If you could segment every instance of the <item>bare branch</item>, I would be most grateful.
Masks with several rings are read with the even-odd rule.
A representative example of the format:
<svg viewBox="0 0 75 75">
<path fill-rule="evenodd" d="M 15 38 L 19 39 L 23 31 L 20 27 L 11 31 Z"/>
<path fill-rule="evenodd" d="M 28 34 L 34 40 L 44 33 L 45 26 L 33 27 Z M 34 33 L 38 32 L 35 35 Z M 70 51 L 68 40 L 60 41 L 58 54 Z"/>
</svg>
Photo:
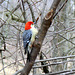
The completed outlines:
<svg viewBox="0 0 75 75">
<path fill-rule="evenodd" d="M 10 11 L 12 11 L 11 14 L 15 12 L 20 6 L 20 2 L 15 8 Z M 27 0 L 24 0 L 24 4 L 26 1 Z"/>
<path fill-rule="evenodd" d="M 53 17 L 53 20 L 56 16 L 66 4 L 68 1 L 69 0 L 65 0 L 65 1 L 61 6 L 58 11 L 57 11 Z"/>
<path fill-rule="evenodd" d="M 57 33 L 58 35 L 65 39 L 69 42 L 73 44 L 74 46 L 75 44 L 75 43 L 74 43 L 68 39 L 61 35 Z"/>
<path fill-rule="evenodd" d="M 33 66 L 33 68 L 42 68 L 47 66 L 56 65 L 63 64 L 69 62 L 75 62 L 75 59 L 71 60 L 70 60 L 59 62 L 55 62 L 51 64 L 47 64 L 39 66 Z"/>
<path fill-rule="evenodd" d="M 4 49 L 5 50 L 6 50 L 6 46 L 5 39 L 4 35 L 1 33 L 0 34 L 3 39 Z"/>
<path fill-rule="evenodd" d="M 44 74 L 39 74 L 42 75 L 52 75 L 63 74 L 64 72 L 65 75 L 74 74 L 75 72 L 75 67 L 74 69 L 66 70 L 57 72 Z"/>
<path fill-rule="evenodd" d="M 2 59 L 2 64 L 4 68 L 4 63 L 3 59 Z M 4 75 L 6 75 L 5 69 L 3 69 Z M 3 57 L 3 55 L 1 51 L 1 58 L 4 58 Z"/>
<path fill-rule="evenodd" d="M 2 51 L 6 51 L 4 49 L 0 49 L 0 53 Z"/>
<path fill-rule="evenodd" d="M 74 58 L 75 56 L 75 55 L 71 55 L 69 56 L 57 57 L 48 59 L 40 60 L 35 61 L 35 63 L 44 62 L 45 61 L 49 61 L 61 59 L 72 58 Z"/>
<path fill-rule="evenodd" d="M 6 0 L 0 0 L 0 6 L 4 1 Z"/>
<path fill-rule="evenodd" d="M 27 3 L 31 12 L 32 18 L 34 23 L 35 22 L 36 22 L 34 14 L 32 7 L 30 3 L 31 2 L 27 0 Z"/>
<path fill-rule="evenodd" d="M 25 1 L 21 0 L 23 9 L 23 12 L 22 12 L 24 19 L 24 20 L 26 24 L 26 19 L 25 15 L 26 15 L 25 11 L 24 2 Z"/>
<path fill-rule="evenodd" d="M 17 18 L 12 15 L 12 20 L 19 21 L 17 22 L 25 23 L 25 21 L 21 19 Z"/>
</svg>

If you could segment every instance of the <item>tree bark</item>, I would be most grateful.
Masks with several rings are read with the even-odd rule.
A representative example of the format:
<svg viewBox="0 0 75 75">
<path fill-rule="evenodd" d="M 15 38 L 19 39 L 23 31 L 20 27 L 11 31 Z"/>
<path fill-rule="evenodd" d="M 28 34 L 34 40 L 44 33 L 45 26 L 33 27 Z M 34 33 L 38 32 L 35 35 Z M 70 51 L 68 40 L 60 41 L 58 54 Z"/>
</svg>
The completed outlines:
<svg viewBox="0 0 75 75">
<path fill-rule="evenodd" d="M 38 40 L 37 38 L 34 44 L 35 46 L 33 48 L 32 55 L 31 53 L 31 58 L 30 62 L 27 62 L 23 70 L 22 70 L 20 75 L 28 75 L 32 67 L 37 56 L 39 52 L 42 45 L 42 43 L 44 39 L 48 29 L 51 25 L 52 24 L 53 16 L 55 12 L 57 7 L 59 4 L 59 2 L 62 0 L 54 0 L 49 12 L 47 14 L 43 20 L 42 24 L 41 25 L 40 29 L 38 33 Z"/>
</svg>

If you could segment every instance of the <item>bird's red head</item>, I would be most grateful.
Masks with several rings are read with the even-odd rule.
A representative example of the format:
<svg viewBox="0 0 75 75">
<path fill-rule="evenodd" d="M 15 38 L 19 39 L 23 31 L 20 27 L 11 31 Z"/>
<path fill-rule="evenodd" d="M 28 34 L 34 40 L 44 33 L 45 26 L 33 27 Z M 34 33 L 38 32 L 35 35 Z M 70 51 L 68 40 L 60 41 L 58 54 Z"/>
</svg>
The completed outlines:
<svg viewBox="0 0 75 75">
<path fill-rule="evenodd" d="M 31 24 L 35 24 L 33 23 L 35 22 L 29 21 L 25 24 L 25 30 L 27 30 L 31 29 Z"/>
</svg>

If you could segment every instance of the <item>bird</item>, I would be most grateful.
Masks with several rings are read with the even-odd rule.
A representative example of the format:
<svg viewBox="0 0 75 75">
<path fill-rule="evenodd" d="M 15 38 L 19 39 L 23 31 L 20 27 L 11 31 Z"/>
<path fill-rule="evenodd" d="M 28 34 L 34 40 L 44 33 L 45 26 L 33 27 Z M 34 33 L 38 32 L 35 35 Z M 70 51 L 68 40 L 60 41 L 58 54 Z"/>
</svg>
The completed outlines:
<svg viewBox="0 0 75 75">
<path fill-rule="evenodd" d="M 38 33 L 37 27 L 36 29 L 35 26 L 34 22 L 30 21 L 28 21 L 25 25 L 25 29 L 23 33 L 23 44 L 25 52 L 26 55 L 27 53 L 27 61 L 30 61 L 31 54 L 33 45 L 34 41 L 35 43 L 36 36 Z"/>
</svg>

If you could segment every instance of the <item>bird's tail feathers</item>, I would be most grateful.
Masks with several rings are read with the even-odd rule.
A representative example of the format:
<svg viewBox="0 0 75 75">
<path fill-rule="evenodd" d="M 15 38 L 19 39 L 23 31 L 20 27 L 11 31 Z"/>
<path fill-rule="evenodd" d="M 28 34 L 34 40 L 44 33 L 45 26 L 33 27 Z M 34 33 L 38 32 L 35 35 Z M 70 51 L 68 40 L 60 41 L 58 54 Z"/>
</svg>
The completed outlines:
<svg viewBox="0 0 75 75">
<path fill-rule="evenodd" d="M 24 54 L 28 53 L 28 47 L 26 47 L 24 48 L 25 52 Z"/>
<path fill-rule="evenodd" d="M 27 61 L 30 61 L 31 53 L 30 54 L 28 50 L 27 57 Z"/>
<path fill-rule="evenodd" d="M 31 54 L 33 50 L 33 46 L 30 53 L 30 51 L 27 52 L 27 61 L 30 61 L 31 57 Z"/>
</svg>

